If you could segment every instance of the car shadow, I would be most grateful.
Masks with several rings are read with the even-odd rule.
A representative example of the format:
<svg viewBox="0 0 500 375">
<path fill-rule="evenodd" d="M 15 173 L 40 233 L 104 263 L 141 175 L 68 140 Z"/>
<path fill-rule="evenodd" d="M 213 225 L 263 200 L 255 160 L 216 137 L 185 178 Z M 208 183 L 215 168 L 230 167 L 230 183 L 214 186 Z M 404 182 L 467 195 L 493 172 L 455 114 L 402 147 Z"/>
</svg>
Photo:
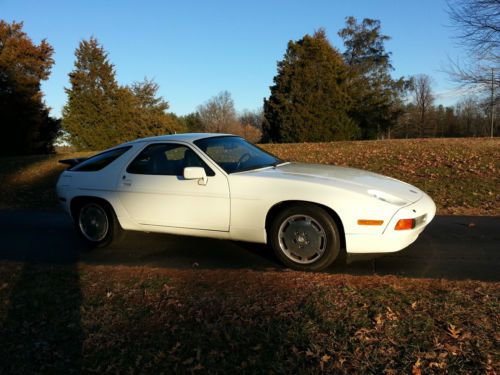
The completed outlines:
<svg viewBox="0 0 500 375">
<path fill-rule="evenodd" d="M 285 268 L 278 262 L 269 248 L 260 244 L 139 232 L 127 232 L 122 242 L 116 246 L 88 251 L 76 234 L 68 217 L 62 212 L 8 211 L 0 211 L 0 259 L 58 264 L 69 264 L 80 262 L 88 264 L 142 266 L 182 269 L 194 268 L 207 269 L 244 269 L 281 271 Z M 395 275 L 404 277 L 491 280 L 498 280 L 497 272 L 500 262 L 497 246 L 500 240 L 498 233 L 500 218 L 478 217 L 437 217 L 416 241 L 405 250 L 371 259 L 345 264 L 339 262 L 322 272 L 332 274 L 371 275 Z"/>
<path fill-rule="evenodd" d="M 80 317 L 80 308 L 82 301 L 78 271 L 75 263 L 61 267 L 38 267 L 36 263 L 26 262 L 22 268 L 9 297 L 9 307 L 5 318 L 0 324 L 0 374 L 11 374 L 62 373 L 67 374 L 80 373 L 81 367 L 83 340 L 83 333 Z M 16 358 L 16 361 L 10 361 L 9 358 Z"/>
<path fill-rule="evenodd" d="M 78 268 L 78 250 L 68 252 L 58 251 L 71 242 L 72 234 L 55 235 L 50 225 L 42 220 L 36 225 L 16 225 L 15 220 L 9 224 L 0 220 L 2 228 L 1 232 L 0 259 L 5 260 L 14 260 L 21 263 L 8 266 L 11 278 L 2 280 L 13 286 L 5 301 L 8 305 L 7 312 L 0 324 L 0 374 L 63 373 L 67 374 L 80 373 L 83 342 L 83 332 L 80 321 L 80 308 L 82 300 Z M 10 357 L 23 360 L 10 361 Z"/>
</svg>

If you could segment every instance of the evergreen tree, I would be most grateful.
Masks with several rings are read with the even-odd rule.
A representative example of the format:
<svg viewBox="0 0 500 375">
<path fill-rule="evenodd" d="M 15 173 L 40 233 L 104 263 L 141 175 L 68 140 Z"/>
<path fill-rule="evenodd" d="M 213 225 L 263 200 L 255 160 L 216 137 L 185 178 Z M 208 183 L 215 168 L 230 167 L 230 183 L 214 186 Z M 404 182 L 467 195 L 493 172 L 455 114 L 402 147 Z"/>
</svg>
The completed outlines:
<svg viewBox="0 0 500 375">
<path fill-rule="evenodd" d="M 339 35 L 344 41 L 345 49 L 344 58 L 350 69 L 350 83 L 355 102 L 350 112 L 350 116 L 357 122 L 362 131 L 361 138 L 368 139 L 379 137 L 394 126 L 398 121 L 398 117 L 402 115 L 402 93 L 410 88 L 410 81 L 406 81 L 402 78 L 395 80 L 391 77 L 390 73 L 393 68 L 390 61 L 390 53 L 385 50 L 384 43 L 391 38 L 381 33 L 380 21 L 371 19 L 364 19 L 360 25 L 354 17 L 348 17 L 346 21 L 346 27 L 339 31 Z"/>
<path fill-rule="evenodd" d="M 358 129 L 348 114 L 352 105 L 351 93 L 347 84 L 348 76 L 348 68 L 344 62 L 341 54 L 329 43 L 324 30 L 319 30 L 311 36 L 307 35 L 295 42 L 290 40 L 283 60 L 278 62 L 278 72 L 274 79 L 270 97 L 264 100 L 264 112 L 263 135 L 264 141 L 281 142 L 296 142 L 342 140 L 355 138 Z"/>
<path fill-rule="evenodd" d="M 74 70 L 69 74 L 71 87 L 65 89 L 69 99 L 63 110 L 63 127 L 70 135 L 70 141 L 76 148 L 97 150 L 106 148 L 113 144 L 115 140 L 120 138 L 121 126 L 118 122 L 117 111 L 120 101 L 126 93 L 120 92 L 120 88 L 116 80 L 114 66 L 109 62 L 107 53 L 94 37 L 81 41 L 75 53 L 76 58 Z M 126 106 L 122 107 L 131 108 Z"/>
<path fill-rule="evenodd" d="M 198 112 L 195 112 L 188 114 L 181 117 L 180 119 L 184 125 L 185 128 L 187 132 L 202 132 L 204 131 L 204 127 L 199 114 Z"/>
<path fill-rule="evenodd" d="M 58 120 L 49 117 L 49 110 L 43 102 L 43 95 L 41 91 L 41 81 L 48 79 L 53 62 L 52 56 L 54 50 L 44 39 L 37 47 L 22 29 L 23 24 L 14 22 L 10 24 L 0 20 L 0 124 L 2 128 L 2 136 L 0 140 L 0 154 L 6 155 L 11 154 L 45 153 L 53 151 L 53 142 L 58 133 L 60 125 Z"/>
<path fill-rule="evenodd" d="M 163 98 L 158 95 L 159 85 L 151 80 L 146 79 L 142 82 L 136 82 L 131 87 L 119 85 L 116 79 L 114 66 L 110 63 L 107 53 L 94 37 L 81 42 L 75 53 L 76 58 L 75 68 L 70 74 L 71 87 L 65 90 L 69 98 L 63 110 L 63 127 L 70 135 L 69 140 L 76 148 L 98 150 L 138 138 L 173 133 L 183 130 L 183 123 L 174 115 L 166 112 L 169 106 Z"/>
<path fill-rule="evenodd" d="M 146 78 L 141 82 L 135 82 L 130 88 L 131 93 L 133 94 L 136 100 L 135 106 L 137 113 L 134 119 L 135 137 L 142 137 L 174 133 L 184 131 L 185 127 L 182 121 L 173 114 L 166 113 L 169 107 L 168 102 L 158 95 L 159 85 L 155 82 Z"/>
</svg>

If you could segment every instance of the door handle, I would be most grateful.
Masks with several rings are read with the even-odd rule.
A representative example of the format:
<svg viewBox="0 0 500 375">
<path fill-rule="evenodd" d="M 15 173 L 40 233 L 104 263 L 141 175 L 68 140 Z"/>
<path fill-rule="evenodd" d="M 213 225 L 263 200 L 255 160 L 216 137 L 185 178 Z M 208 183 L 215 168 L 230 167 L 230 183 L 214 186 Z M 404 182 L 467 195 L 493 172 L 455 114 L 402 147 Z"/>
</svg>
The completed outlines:
<svg viewBox="0 0 500 375">
<path fill-rule="evenodd" d="M 123 176 L 122 179 L 122 185 L 126 186 L 130 186 L 132 185 L 132 181 L 128 179 L 126 179 L 126 176 Z"/>
</svg>

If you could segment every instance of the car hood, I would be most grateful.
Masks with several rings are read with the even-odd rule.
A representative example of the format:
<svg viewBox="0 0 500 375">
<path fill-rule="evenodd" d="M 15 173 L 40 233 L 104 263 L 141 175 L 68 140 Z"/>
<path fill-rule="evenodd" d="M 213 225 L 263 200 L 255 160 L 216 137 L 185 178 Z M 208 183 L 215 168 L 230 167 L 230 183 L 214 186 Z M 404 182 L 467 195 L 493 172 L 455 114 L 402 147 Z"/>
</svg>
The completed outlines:
<svg viewBox="0 0 500 375">
<path fill-rule="evenodd" d="M 316 180 L 316 182 L 336 185 L 336 183 L 343 186 L 355 186 L 357 190 L 364 190 L 368 194 L 384 201 L 398 205 L 403 205 L 414 202 L 421 199 L 423 192 L 411 185 L 393 178 L 371 172 L 358 169 L 328 165 L 295 163 L 283 164 L 271 169 L 266 170 L 266 174 L 273 174 L 291 177 L 296 176 L 301 176 L 310 179 Z"/>
</svg>

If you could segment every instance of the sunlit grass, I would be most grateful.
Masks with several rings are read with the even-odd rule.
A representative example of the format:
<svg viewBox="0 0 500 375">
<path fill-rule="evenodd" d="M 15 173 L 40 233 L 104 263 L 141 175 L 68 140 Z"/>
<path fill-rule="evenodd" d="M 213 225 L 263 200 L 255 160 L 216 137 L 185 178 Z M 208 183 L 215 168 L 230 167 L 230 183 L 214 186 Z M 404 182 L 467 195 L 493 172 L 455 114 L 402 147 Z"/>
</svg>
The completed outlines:
<svg viewBox="0 0 500 375">
<path fill-rule="evenodd" d="M 476 138 L 436 139 L 374 141 L 262 145 L 263 148 L 286 160 L 313 163 L 333 164 L 365 169 L 393 177 L 415 185 L 428 193 L 437 204 L 439 214 L 500 215 L 500 139 Z M 53 208 L 57 203 L 54 192 L 54 188 L 58 175 L 65 167 L 58 163 L 58 159 L 93 155 L 91 152 L 42 156 L 13 157 L 0 159 L 0 208 L 22 207 Z"/>
</svg>

